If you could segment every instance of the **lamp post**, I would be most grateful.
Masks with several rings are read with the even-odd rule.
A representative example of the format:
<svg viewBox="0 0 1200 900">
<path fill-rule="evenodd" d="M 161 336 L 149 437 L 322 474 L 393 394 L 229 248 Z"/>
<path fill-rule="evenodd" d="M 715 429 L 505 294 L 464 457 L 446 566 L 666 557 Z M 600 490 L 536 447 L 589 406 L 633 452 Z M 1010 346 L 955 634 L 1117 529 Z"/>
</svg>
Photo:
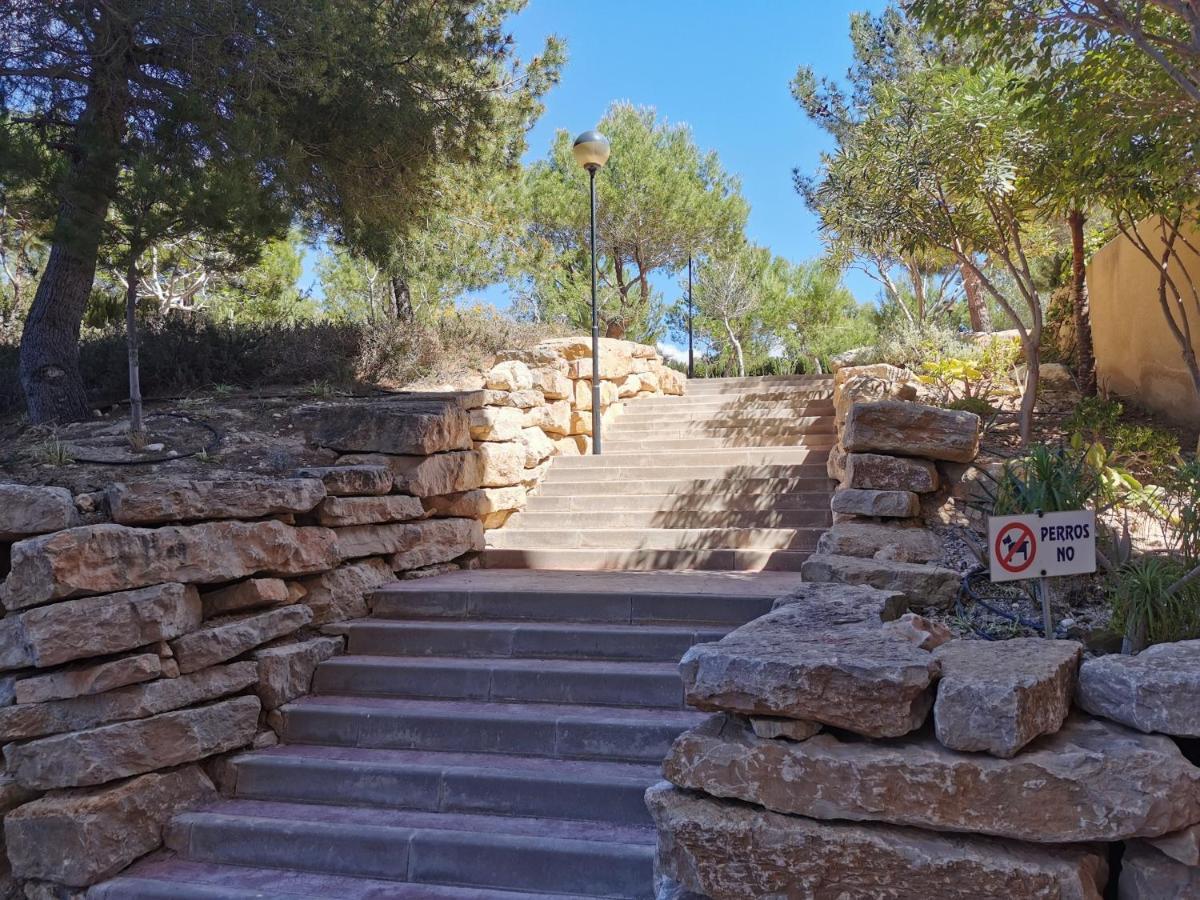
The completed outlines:
<svg viewBox="0 0 1200 900">
<path fill-rule="evenodd" d="M 689 379 L 694 378 L 693 332 L 693 294 L 692 257 L 689 253 L 688 262 L 688 365 L 687 374 Z"/>
<path fill-rule="evenodd" d="M 597 292 L 596 229 L 596 193 L 595 182 L 596 174 L 606 163 L 610 154 L 610 142 L 598 131 L 590 130 L 581 134 L 575 139 L 572 149 L 576 161 L 589 172 L 590 210 L 591 292 L 592 332 L 592 451 L 594 455 L 601 455 L 601 412 L 599 328 Z"/>
</svg>

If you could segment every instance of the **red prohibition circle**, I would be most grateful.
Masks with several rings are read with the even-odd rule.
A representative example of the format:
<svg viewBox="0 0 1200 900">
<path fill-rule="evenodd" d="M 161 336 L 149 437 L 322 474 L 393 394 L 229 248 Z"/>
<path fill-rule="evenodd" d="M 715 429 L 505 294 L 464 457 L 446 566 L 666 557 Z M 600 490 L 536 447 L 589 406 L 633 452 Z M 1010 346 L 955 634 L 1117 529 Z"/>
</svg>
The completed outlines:
<svg viewBox="0 0 1200 900">
<path fill-rule="evenodd" d="M 1031 566 L 1036 555 L 1036 539 L 1032 530 L 1022 523 L 1016 522 L 1005 526 L 997 535 L 993 549 L 997 562 L 1005 571 L 1016 574 L 1022 572 Z M 1019 537 L 1013 541 L 1012 548 L 1006 556 L 1002 553 L 1003 538 L 1008 534 L 1014 531 L 1022 533 L 1029 544 L 1029 550 L 1023 563 L 1013 564 L 1012 559 L 1021 546 L 1023 542 Z"/>
</svg>

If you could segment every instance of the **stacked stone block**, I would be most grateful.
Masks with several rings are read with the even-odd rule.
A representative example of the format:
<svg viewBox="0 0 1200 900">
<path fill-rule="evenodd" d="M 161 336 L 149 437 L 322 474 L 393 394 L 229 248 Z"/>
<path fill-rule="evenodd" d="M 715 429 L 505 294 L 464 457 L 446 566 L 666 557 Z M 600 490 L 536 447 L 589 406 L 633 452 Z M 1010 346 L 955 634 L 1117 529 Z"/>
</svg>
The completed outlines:
<svg viewBox="0 0 1200 900">
<path fill-rule="evenodd" d="M 955 898 L 1102 898 L 1115 888 L 1124 900 L 1179 900 L 1197 895 L 1200 876 L 1200 773 L 1173 739 L 1200 731 L 1194 697 L 1200 674 L 1200 641 L 1163 646 L 1138 657 L 1107 657 L 1081 662 L 1082 648 L 1076 642 L 1023 639 L 991 643 L 952 640 L 948 632 L 908 611 L 902 594 L 865 587 L 821 584 L 777 601 L 774 610 L 715 643 L 694 646 L 680 663 L 689 702 L 718 715 L 677 739 L 663 766 L 667 781 L 648 791 L 647 801 L 659 829 L 658 872 L 662 892 L 716 898 L 776 896 L 866 898 L 887 894 Z M 1121 859 L 1120 885 L 1110 885 L 1109 859 Z"/>
<path fill-rule="evenodd" d="M 159 474 L 109 485 L 102 493 L 76 498 L 63 488 L 0 484 L 0 736 L 4 759 L 0 793 L 6 847 L 0 893 L 23 890 L 28 897 L 71 897 L 161 845 L 163 826 L 178 810 L 214 799 L 230 775 L 231 754 L 276 743 L 281 706 L 308 691 L 316 665 L 342 650 L 344 621 L 367 615 L 369 594 L 388 581 L 473 565 L 485 532 L 522 506 L 555 454 L 586 452 L 591 414 L 581 415 L 580 396 L 590 401 L 590 343 L 565 338 L 499 363 L 483 376 L 485 387 L 477 391 L 394 395 L 362 401 L 312 404 L 295 412 L 312 445 L 336 452 L 337 465 L 303 468 L 281 478 L 227 476 L 207 479 Z M 605 415 L 617 415 L 624 399 L 683 390 L 683 382 L 650 347 L 606 341 L 603 360 Z"/>
</svg>

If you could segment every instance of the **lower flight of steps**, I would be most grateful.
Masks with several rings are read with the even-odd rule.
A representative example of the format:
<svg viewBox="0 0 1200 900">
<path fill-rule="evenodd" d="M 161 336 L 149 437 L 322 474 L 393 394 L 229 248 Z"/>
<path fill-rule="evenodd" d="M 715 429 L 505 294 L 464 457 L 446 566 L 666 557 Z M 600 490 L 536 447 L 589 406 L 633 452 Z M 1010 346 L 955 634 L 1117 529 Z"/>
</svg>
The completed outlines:
<svg viewBox="0 0 1200 900">
<path fill-rule="evenodd" d="M 320 664 L 311 695 L 285 706 L 283 744 L 237 757 L 235 797 L 176 817 L 167 828 L 166 852 L 91 890 L 92 900 L 247 900 L 253 898 L 368 900 L 582 897 L 651 898 L 655 834 L 641 796 L 660 776 L 660 763 L 675 735 L 705 718 L 685 707 L 677 660 L 693 643 L 711 641 L 766 611 L 800 581 L 793 573 L 589 573 L 478 570 L 395 584 L 377 592 L 372 617 L 348 625 L 348 653 Z"/>
<path fill-rule="evenodd" d="M 831 378 L 825 375 L 689 380 L 686 395 L 633 401 L 604 434 L 602 456 L 558 457 L 526 509 L 489 534 L 485 566 L 572 570 L 798 570 L 831 520 L 829 507 L 832 485 L 826 474 L 827 453 L 836 441 Z"/>
</svg>

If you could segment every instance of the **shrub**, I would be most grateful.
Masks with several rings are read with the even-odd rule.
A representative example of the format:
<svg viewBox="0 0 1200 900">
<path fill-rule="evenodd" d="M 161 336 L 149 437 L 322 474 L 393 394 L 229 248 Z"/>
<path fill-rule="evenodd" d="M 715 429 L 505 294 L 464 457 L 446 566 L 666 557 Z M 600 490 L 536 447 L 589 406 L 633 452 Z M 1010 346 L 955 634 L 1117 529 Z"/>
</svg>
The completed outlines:
<svg viewBox="0 0 1200 900">
<path fill-rule="evenodd" d="M 1113 460 L 1122 467 L 1144 473 L 1159 473 L 1180 461 L 1180 448 L 1177 436 L 1169 430 L 1149 425 L 1138 425 L 1121 421 L 1126 411 L 1124 406 L 1119 400 L 1094 397 L 1082 399 L 1064 423 L 1066 430 L 1088 444 L 1099 443 L 1106 447 Z"/>
<path fill-rule="evenodd" d="M 1105 490 L 1101 476 L 1082 454 L 1065 448 L 1053 448 L 1043 445 L 1033 445 L 1026 456 L 1007 462 L 990 490 L 985 504 L 992 515 L 1030 514 L 1038 511 L 1053 512 L 1094 508 L 1103 501 Z"/>
<path fill-rule="evenodd" d="M 947 358 L 974 359 L 978 357 L 978 348 L 964 340 L 961 335 L 947 328 L 928 325 L 922 329 L 905 322 L 899 326 L 880 333 L 873 354 L 877 361 L 905 367 L 918 371 L 926 361 Z"/>
<path fill-rule="evenodd" d="M 1135 652 L 1150 644 L 1190 639 L 1200 635 L 1200 589 L 1195 581 L 1178 586 L 1188 571 L 1188 566 L 1180 560 L 1171 557 L 1146 555 L 1131 561 L 1118 570 L 1111 584 L 1108 595 L 1114 623 L 1124 630 L 1128 650 Z"/>
</svg>

